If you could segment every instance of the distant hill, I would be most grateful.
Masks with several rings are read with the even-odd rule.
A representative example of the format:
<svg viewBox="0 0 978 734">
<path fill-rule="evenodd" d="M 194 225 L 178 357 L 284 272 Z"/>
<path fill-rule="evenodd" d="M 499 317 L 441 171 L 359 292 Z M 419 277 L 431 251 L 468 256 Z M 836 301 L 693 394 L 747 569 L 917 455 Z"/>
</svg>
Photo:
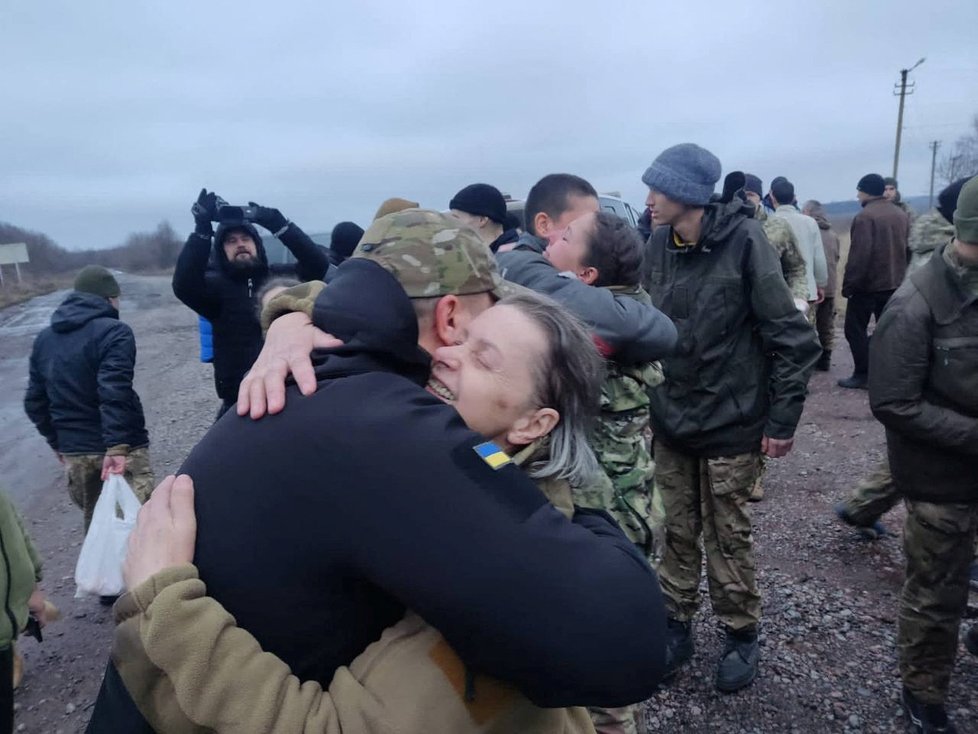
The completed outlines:
<svg viewBox="0 0 978 734">
<path fill-rule="evenodd" d="M 828 216 L 833 217 L 849 217 L 853 216 L 860 211 L 860 203 L 855 199 L 848 201 L 831 202 L 823 204 Z M 902 199 L 911 206 L 917 214 L 923 214 L 928 210 L 929 196 L 913 196 Z"/>
</svg>

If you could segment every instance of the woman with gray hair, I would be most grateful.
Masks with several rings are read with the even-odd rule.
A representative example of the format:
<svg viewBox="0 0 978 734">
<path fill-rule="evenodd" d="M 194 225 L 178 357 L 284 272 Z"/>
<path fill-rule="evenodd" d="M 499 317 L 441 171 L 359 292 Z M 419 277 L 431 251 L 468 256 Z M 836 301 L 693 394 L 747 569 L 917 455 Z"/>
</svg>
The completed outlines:
<svg viewBox="0 0 978 734">
<path fill-rule="evenodd" d="M 831 363 L 831 356 L 835 339 L 835 301 L 837 290 L 837 269 L 840 256 L 840 243 L 838 235 L 832 230 L 823 206 L 818 200 L 808 200 L 803 207 L 803 213 L 813 218 L 818 225 L 826 261 L 828 276 L 825 288 L 823 301 L 816 306 L 815 324 L 822 351 L 815 368 L 820 371 L 829 371 Z"/>
<path fill-rule="evenodd" d="M 544 709 L 536 706 L 511 687 L 470 671 L 436 630 L 411 611 L 346 667 L 339 668 L 326 691 L 313 681 L 301 682 L 281 659 L 261 651 L 257 641 L 212 597 L 199 579 L 167 580 L 171 556 L 156 559 L 142 540 L 193 524 L 193 488 L 189 477 L 168 477 L 155 494 L 131 539 L 126 565 L 127 583 L 134 592 L 120 602 L 119 615 L 139 616 L 138 629 L 144 651 L 171 684 L 181 710 L 155 711 L 151 723 L 159 731 L 194 731 L 194 725 L 208 731 L 244 733 L 301 731 L 337 734 L 344 732 L 594 732 L 589 716 L 583 708 Z M 454 407 L 469 426 L 492 442 L 488 462 L 516 463 L 530 474 L 557 509 L 569 516 L 573 514 L 572 486 L 586 483 L 598 467 L 587 440 L 588 426 L 597 413 L 605 366 L 584 326 L 550 299 L 529 293 L 505 298 L 472 320 L 462 341 L 434 351 L 428 391 Z"/>
</svg>

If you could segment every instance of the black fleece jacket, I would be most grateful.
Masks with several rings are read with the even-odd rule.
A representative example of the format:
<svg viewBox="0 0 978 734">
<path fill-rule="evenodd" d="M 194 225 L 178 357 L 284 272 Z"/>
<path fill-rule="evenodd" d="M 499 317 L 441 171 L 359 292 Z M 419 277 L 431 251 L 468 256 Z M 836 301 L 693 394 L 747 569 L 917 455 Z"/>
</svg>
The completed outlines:
<svg viewBox="0 0 978 734">
<path fill-rule="evenodd" d="M 64 453 L 104 453 L 107 449 L 121 445 L 133 448 L 147 446 L 148 440 L 142 405 L 132 385 L 137 348 L 131 328 L 119 320 L 119 313 L 105 298 L 73 290 L 51 317 L 51 326 L 43 330 L 35 339 L 30 360 L 30 376 L 24 403 L 26 413 L 54 450 Z"/>
<path fill-rule="evenodd" d="M 256 359 L 263 342 L 255 295 L 270 277 L 288 277 L 304 281 L 322 279 L 330 265 L 325 252 L 293 222 L 278 238 L 297 257 L 296 265 L 269 265 L 261 239 L 255 227 L 248 225 L 236 227 L 247 230 L 257 244 L 258 262 L 253 268 L 241 269 L 230 266 L 222 246 L 223 234 L 233 227 L 218 227 L 212 248 L 211 239 L 194 233 L 190 235 L 178 258 L 172 281 L 173 293 L 189 307 L 212 323 L 215 385 L 218 396 L 228 403 L 236 400 L 240 381 Z M 213 267 L 207 268 L 213 250 Z"/>
<path fill-rule="evenodd" d="M 255 422 L 229 413 L 215 424 L 181 468 L 195 479 L 198 540 L 194 561 L 210 592 L 265 648 L 287 662 L 298 676 L 328 685 L 337 667 L 348 663 L 409 607 L 438 629 L 472 670 L 511 682 L 538 705 L 625 704 L 647 699 L 663 675 L 665 612 L 655 573 L 605 514 L 579 512 L 572 523 L 552 507 L 532 481 L 512 464 L 494 471 L 473 449 L 486 440 L 468 429 L 454 410 L 422 389 L 429 371 L 428 357 L 417 345 L 417 324 L 409 301 L 393 277 L 373 262 L 355 258 L 344 263 L 316 305 L 317 313 L 347 345 L 325 353 L 317 367 L 318 391 L 305 398 L 291 387 L 284 412 Z M 100 725 L 90 731 L 112 731 L 107 714 L 118 691 L 118 675 L 111 670 L 95 713 Z"/>
</svg>

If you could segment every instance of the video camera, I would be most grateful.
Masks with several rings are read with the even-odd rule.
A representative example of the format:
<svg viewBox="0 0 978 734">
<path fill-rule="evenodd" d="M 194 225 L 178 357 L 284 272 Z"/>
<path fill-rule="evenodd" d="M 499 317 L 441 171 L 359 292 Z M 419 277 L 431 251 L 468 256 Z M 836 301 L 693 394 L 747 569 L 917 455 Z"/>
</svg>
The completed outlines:
<svg viewBox="0 0 978 734">
<path fill-rule="evenodd" d="M 217 221 L 223 224 L 254 222 L 257 212 L 255 206 L 231 205 L 220 197 L 216 197 L 216 207 Z"/>
</svg>

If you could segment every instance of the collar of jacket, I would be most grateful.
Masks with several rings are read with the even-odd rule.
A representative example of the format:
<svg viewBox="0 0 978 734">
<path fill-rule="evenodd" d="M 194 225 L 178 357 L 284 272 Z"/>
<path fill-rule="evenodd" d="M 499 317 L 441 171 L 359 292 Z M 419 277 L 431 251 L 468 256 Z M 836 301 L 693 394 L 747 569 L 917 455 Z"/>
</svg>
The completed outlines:
<svg viewBox="0 0 978 734">
<path fill-rule="evenodd" d="M 510 229 L 506 230 L 490 244 L 490 249 L 494 254 L 502 244 L 507 244 L 514 243 L 519 241 L 520 235 L 516 229 Z"/>
<path fill-rule="evenodd" d="M 937 323 L 944 326 L 958 319 L 965 308 L 978 300 L 978 295 L 968 292 L 957 273 L 954 272 L 944 259 L 944 251 L 951 243 L 946 243 L 936 249 L 927 264 L 916 271 L 909 277 L 928 304 Z"/>
<path fill-rule="evenodd" d="M 335 276 L 316 299 L 313 312 L 313 323 L 344 342 L 343 346 L 322 352 L 316 359 L 316 374 L 319 379 L 378 371 L 394 372 L 422 386 L 428 381 L 431 358 L 418 344 L 419 335 L 417 318 L 410 300 L 395 277 L 379 264 L 366 258 L 350 258 L 338 269 Z"/>
<path fill-rule="evenodd" d="M 877 197 L 873 197 L 866 200 L 861 203 L 861 206 L 864 208 L 871 204 L 878 202 L 885 202 L 890 203 L 882 196 Z"/>
<path fill-rule="evenodd" d="M 701 233 L 699 239 L 695 244 L 682 247 L 677 246 L 673 240 L 673 227 L 663 228 L 668 230 L 666 249 L 671 252 L 681 253 L 702 252 L 707 253 L 712 251 L 715 247 L 723 244 L 744 221 L 754 217 L 754 206 L 736 197 L 728 203 L 716 202 L 706 205 L 701 222 Z"/>
<path fill-rule="evenodd" d="M 526 248 L 541 254 L 546 250 L 548 242 L 544 239 L 525 231 L 519 237 L 517 241 L 520 248 Z"/>
</svg>

